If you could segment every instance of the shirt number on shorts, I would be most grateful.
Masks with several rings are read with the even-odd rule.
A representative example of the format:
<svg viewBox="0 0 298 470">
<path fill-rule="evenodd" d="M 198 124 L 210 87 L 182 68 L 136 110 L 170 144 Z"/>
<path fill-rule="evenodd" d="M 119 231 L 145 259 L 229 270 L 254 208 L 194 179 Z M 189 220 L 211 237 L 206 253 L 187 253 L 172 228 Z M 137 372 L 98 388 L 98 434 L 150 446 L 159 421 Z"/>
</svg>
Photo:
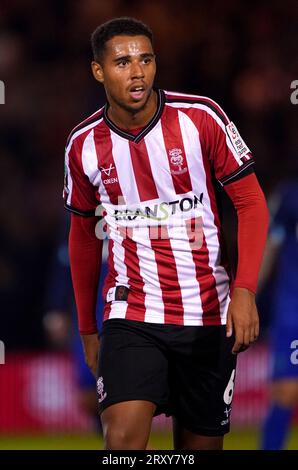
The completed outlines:
<svg viewBox="0 0 298 470">
<path fill-rule="evenodd" d="M 223 397 L 225 404 L 230 405 L 232 401 L 234 391 L 235 379 L 235 369 L 233 369 L 228 383 L 226 389 L 225 389 Z"/>
</svg>

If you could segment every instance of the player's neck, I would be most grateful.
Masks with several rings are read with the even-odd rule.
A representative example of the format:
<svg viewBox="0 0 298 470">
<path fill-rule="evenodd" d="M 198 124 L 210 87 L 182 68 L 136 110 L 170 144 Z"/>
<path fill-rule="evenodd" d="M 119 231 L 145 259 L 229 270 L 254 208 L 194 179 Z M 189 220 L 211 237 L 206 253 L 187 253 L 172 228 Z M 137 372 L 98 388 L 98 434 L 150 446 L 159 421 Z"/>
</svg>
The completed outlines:
<svg viewBox="0 0 298 470">
<path fill-rule="evenodd" d="M 136 112 L 129 111 L 121 107 L 115 103 L 109 101 L 108 116 L 115 125 L 126 130 L 144 127 L 148 124 L 156 112 L 157 108 L 157 93 L 153 90 L 145 106 L 140 111 Z"/>
</svg>

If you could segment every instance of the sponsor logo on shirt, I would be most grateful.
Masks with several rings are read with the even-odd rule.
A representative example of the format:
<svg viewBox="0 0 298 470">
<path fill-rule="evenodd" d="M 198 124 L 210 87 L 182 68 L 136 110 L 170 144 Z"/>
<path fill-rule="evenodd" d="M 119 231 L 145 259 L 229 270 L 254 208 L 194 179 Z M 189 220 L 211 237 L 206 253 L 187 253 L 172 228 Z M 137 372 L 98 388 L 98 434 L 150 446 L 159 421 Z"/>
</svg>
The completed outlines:
<svg viewBox="0 0 298 470">
<path fill-rule="evenodd" d="M 101 167 L 100 170 L 106 174 L 108 176 L 112 175 L 111 174 L 111 171 L 116 168 L 111 164 L 110 164 L 109 168 L 105 168 Z"/>
<path fill-rule="evenodd" d="M 112 170 L 116 169 L 115 168 L 111 163 L 108 168 L 105 168 L 101 167 L 100 169 L 104 174 L 108 176 L 109 177 L 102 180 L 104 185 L 116 183 L 118 183 L 118 178 L 116 177 L 112 177 L 110 178 Z"/>
<path fill-rule="evenodd" d="M 124 220 L 131 221 L 138 219 L 136 218 L 146 219 L 150 219 L 158 221 L 163 221 L 168 220 L 170 216 L 174 216 L 183 213 L 191 211 L 196 209 L 203 204 L 203 193 L 201 193 L 199 197 L 195 195 L 192 197 L 185 197 L 179 200 L 171 201 L 167 202 L 163 202 L 149 206 L 141 207 L 137 207 L 134 209 L 114 210 L 114 216 L 116 221 Z"/>
<path fill-rule="evenodd" d="M 108 184 L 118 183 L 118 179 L 119 178 L 116 177 L 112 178 L 104 179 L 103 182 L 105 185 Z"/>
</svg>

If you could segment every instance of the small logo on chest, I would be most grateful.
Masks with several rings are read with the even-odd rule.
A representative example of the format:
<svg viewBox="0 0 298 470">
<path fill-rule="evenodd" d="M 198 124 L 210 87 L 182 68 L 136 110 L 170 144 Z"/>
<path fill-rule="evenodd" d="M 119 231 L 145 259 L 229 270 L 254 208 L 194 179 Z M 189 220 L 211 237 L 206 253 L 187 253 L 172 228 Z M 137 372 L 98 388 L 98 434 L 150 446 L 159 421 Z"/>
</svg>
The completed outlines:
<svg viewBox="0 0 298 470">
<path fill-rule="evenodd" d="M 177 175 L 187 172 L 187 167 L 183 168 L 184 163 L 184 159 L 182 149 L 177 148 L 173 148 L 168 151 L 170 159 L 169 158 L 170 164 L 170 170 L 172 174 Z"/>
<path fill-rule="evenodd" d="M 116 168 L 112 165 L 112 162 L 108 168 L 105 168 L 101 167 L 100 170 L 104 172 L 108 177 L 111 175 L 111 171 Z"/>
<path fill-rule="evenodd" d="M 108 168 L 106 168 L 100 167 L 101 172 L 102 172 L 109 177 L 102 180 L 104 184 L 105 185 L 109 184 L 118 183 L 118 178 L 116 177 L 112 177 L 110 178 L 112 170 L 116 169 L 115 168 L 111 163 Z"/>
</svg>

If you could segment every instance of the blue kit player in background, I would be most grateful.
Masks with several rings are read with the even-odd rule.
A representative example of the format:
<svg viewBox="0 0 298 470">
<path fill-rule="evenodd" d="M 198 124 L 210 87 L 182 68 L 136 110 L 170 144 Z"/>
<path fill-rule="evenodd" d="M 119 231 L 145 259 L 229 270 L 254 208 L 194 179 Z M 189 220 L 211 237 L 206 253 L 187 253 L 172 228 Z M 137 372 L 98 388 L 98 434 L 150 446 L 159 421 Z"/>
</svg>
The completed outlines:
<svg viewBox="0 0 298 470">
<path fill-rule="evenodd" d="M 270 325 L 271 396 L 268 412 L 264 423 L 261 446 L 262 450 L 278 450 L 286 447 L 286 442 L 295 408 L 298 404 L 298 179 L 282 185 L 274 197 L 274 211 L 268 243 L 265 251 L 263 265 L 260 277 L 263 283 L 272 272 L 275 265 L 275 276 L 272 291 L 272 315 Z"/>
<path fill-rule="evenodd" d="M 45 303 L 45 314 L 43 321 L 47 338 L 51 347 L 57 350 L 69 350 L 73 353 L 75 368 L 75 374 L 79 389 L 78 391 L 79 403 L 82 409 L 89 415 L 94 418 L 94 422 L 96 427 L 98 426 L 98 408 L 96 392 L 96 383 L 95 378 L 86 364 L 81 341 L 78 333 L 76 309 L 75 305 L 72 285 L 68 252 L 68 237 L 70 217 L 66 216 L 63 221 L 54 252 L 48 282 Z M 99 283 L 97 309 L 99 322 L 102 317 L 103 303 L 101 292 L 103 283 L 107 270 L 107 263 L 104 249 L 101 276 Z M 98 324 L 99 331 L 101 331 L 101 324 Z"/>
</svg>

